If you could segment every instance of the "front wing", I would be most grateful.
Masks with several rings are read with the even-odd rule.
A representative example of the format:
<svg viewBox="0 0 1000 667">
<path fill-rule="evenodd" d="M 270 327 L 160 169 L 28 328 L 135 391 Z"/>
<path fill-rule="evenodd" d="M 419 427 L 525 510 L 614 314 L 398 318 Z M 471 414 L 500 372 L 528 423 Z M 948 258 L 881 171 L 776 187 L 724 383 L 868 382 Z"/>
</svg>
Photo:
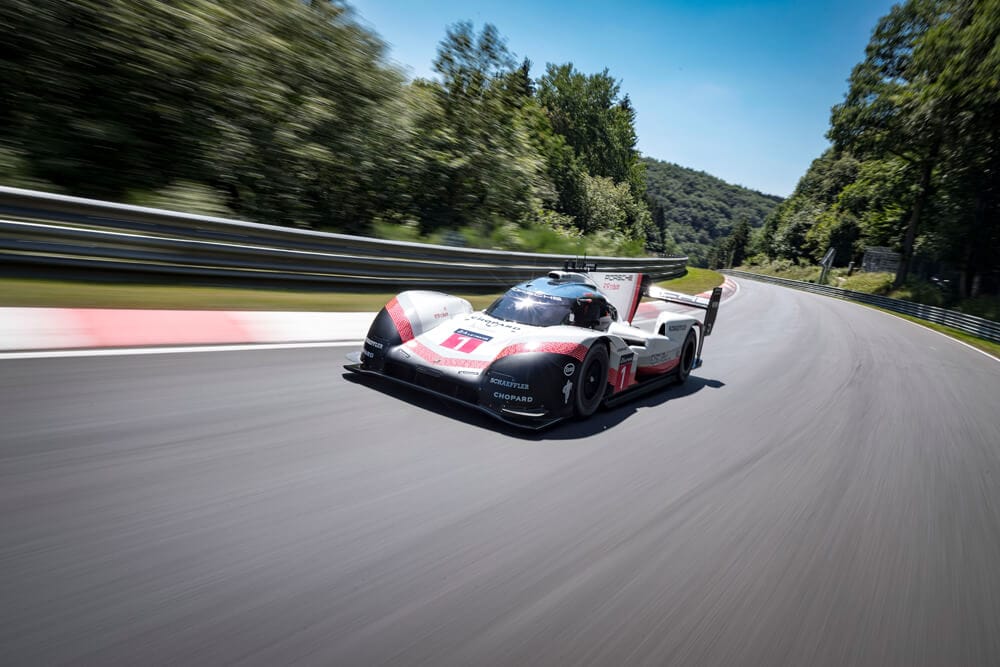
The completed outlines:
<svg viewBox="0 0 1000 667">
<path fill-rule="evenodd" d="M 518 427 L 536 430 L 547 428 L 573 415 L 571 396 L 580 364 L 576 356 L 552 353 L 526 353 L 508 356 L 496 361 L 480 375 L 464 377 L 447 373 L 430 366 L 402 361 L 389 356 L 380 369 L 362 363 L 359 352 L 350 359 L 355 362 L 344 367 L 349 371 L 378 377 L 474 408 L 504 422 Z"/>
</svg>

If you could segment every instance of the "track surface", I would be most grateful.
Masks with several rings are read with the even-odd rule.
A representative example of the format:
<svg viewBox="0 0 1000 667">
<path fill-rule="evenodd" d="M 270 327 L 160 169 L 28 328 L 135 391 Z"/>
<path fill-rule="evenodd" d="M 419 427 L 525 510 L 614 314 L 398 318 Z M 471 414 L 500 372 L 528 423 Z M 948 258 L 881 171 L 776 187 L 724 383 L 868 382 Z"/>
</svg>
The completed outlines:
<svg viewBox="0 0 1000 667">
<path fill-rule="evenodd" d="M 706 343 L 706 362 L 689 384 L 542 434 L 524 435 L 424 395 L 344 378 L 341 349 L 175 354 L 148 356 L 0 361 L 0 664 L 279 664 L 576 665 L 1000 665 L 1000 362 L 879 311 L 746 280 L 739 296 L 722 307 L 716 332 Z"/>
</svg>

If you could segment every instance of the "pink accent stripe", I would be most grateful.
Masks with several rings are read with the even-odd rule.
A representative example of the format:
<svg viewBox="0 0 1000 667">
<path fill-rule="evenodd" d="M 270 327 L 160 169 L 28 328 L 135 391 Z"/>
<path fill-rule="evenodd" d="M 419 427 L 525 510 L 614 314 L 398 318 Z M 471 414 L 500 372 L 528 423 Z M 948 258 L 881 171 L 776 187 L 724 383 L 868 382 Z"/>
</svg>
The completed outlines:
<svg viewBox="0 0 1000 667">
<path fill-rule="evenodd" d="M 117 310 L 113 309 L 77 309 L 72 313 L 92 346 L 100 347 L 150 345 L 167 345 L 213 343 L 239 343 L 252 342 L 253 338 L 229 313 L 218 311 Z"/>
<path fill-rule="evenodd" d="M 409 341 L 414 338 L 412 327 L 402 307 L 396 298 L 394 298 L 387 304 L 386 309 L 394 323 L 403 343 Z"/>
<path fill-rule="evenodd" d="M 508 346 L 499 353 L 496 358 L 498 360 L 506 356 L 522 353 L 539 352 L 562 354 L 570 356 L 577 360 L 582 362 L 588 352 L 588 348 L 584 345 L 570 342 L 549 342 L 547 343 L 519 343 Z"/>
<path fill-rule="evenodd" d="M 638 370 L 638 374 L 642 375 L 663 374 L 673 369 L 679 365 L 680 359 L 679 358 L 651 366 L 641 366 Z"/>
</svg>

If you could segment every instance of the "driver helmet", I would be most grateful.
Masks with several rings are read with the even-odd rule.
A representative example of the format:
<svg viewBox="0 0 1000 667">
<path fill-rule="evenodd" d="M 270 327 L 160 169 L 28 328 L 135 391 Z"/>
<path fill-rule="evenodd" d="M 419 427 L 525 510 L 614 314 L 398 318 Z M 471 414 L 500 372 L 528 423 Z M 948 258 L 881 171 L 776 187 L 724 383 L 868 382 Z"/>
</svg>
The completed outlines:
<svg viewBox="0 0 1000 667">
<path fill-rule="evenodd" d="M 606 331 L 614 319 L 614 309 L 603 295 L 589 292 L 577 298 L 572 311 L 573 315 L 572 322 L 575 326 L 590 328 Z"/>
</svg>

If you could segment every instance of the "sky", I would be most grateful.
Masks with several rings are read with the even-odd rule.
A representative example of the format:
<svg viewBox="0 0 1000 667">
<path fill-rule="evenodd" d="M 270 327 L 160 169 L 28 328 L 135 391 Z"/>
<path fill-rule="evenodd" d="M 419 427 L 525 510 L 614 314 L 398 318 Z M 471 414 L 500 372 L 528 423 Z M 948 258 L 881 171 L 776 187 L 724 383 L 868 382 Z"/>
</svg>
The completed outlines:
<svg viewBox="0 0 1000 667">
<path fill-rule="evenodd" d="M 358 20 L 380 36 L 388 45 L 388 57 L 412 77 L 434 78 L 432 63 L 447 26 L 470 19 L 478 32 L 485 23 L 494 24 L 517 59 L 530 58 L 534 79 L 544 74 L 546 64 L 572 62 L 578 71 L 590 74 L 606 70 L 621 83 L 622 94 L 628 94 L 637 112 L 638 149 L 645 156 L 680 164 L 765 193 L 788 197 L 811 162 L 826 149 L 831 106 L 842 101 L 852 67 L 864 58 L 864 49 L 879 18 L 889 12 L 893 0 L 704 0 L 594 2 L 562 0 L 434 0 L 407 2 L 401 0 L 349 0 Z"/>
</svg>

